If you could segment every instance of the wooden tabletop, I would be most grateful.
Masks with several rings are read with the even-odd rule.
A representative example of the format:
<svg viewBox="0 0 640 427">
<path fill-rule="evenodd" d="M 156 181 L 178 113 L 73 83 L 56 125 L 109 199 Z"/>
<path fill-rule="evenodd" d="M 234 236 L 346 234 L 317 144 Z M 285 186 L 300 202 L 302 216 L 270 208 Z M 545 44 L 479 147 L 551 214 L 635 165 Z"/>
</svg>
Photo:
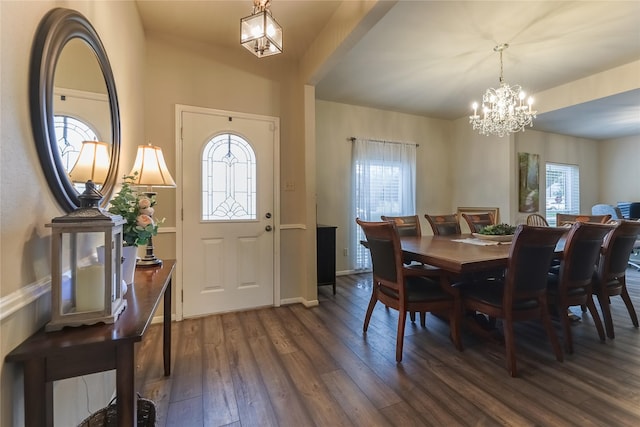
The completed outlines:
<svg viewBox="0 0 640 427">
<path fill-rule="evenodd" d="M 140 341 L 151 321 L 152 317 L 160 302 L 175 266 L 175 260 L 164 260 L 163 266 L 155 268 L 137 268 L 135 273 L 134 284 L 130 285 L 125 297 L 128 306 L 114 324 L 101 324 L 88 326 L 66 327 L 59 331 L 51 332 L 45 332 L 43 328 L 33 335 L 7 355 L 5 360 L 11 362 L 28 360 L 39 354 L 44 355 L 59 352 L 63 353 L 66 348 L 74 347 L 91 346 L 128 340 L 136 342 Z"/>
<path fill-rule="evenodd" d="M 401 243 L 404 254 L 411 259 L 417 261 L 434 266 L 453 273 L 465 273 L 489 270 L 506 267 L 511 244 L 505 243 L 485 246 L 453 241 L 461 239 L 472 238 L 470 234 L 443 236 L 410 236 L 401 238 Z"/>
</svg>

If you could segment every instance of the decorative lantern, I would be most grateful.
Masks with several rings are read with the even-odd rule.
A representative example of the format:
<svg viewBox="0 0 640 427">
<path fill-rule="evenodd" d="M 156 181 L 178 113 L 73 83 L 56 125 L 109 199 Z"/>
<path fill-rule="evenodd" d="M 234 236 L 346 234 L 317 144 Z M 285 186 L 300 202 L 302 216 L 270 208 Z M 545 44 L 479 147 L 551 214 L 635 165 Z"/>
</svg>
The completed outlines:
<svg viewBox="0 0 640 427">
<path fill-rule="evenodd" d="M 46 226 L 52 228 L 51 252 L 52 270 L 51 286 L 52 308 L 52 319 L 44 328 L 48 331 L 58 330 L 66 326 L 90 325 L 97 323 L 114 323 L 126 307 L 126 302 L 123 297 L 121 278 L 122 239 L 124 219 L 118 215 L 113 215 L 98 206 L 102 196 L 96 189 L 92 181 L 87 181 L 85 191 L 80 197 L 81 207 L 66 215 L 55 218 Z M 96 256 L 95 245 L 104 245 L 104 256 Z"/>
</svg>

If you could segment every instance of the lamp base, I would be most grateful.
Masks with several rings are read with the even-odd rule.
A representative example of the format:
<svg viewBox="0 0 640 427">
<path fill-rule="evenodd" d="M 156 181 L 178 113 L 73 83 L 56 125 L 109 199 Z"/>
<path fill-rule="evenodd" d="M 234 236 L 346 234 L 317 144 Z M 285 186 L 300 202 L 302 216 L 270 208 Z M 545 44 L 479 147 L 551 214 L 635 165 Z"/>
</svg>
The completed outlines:
<svg viewBox="0 0 640 427">
<path fill-rule="evenodd" d="M 145 256 L 144 258 L 138 259 L 136 263 L 136 267 L 143 267 L 141 268 L 150 267 L 154 267 L 161 266 L 162 264 L 162 260 L 155 257 L 156 256 L 149 257 Z"/>
</svg>

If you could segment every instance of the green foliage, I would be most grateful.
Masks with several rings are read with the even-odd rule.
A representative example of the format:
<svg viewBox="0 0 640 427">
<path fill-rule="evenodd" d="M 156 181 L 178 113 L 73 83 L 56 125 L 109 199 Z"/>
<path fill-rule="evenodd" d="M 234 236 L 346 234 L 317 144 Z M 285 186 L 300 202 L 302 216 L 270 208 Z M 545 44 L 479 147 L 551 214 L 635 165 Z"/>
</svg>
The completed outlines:
<svg viewBox="0 0 640 427">
<path fill-rule="evenodd" d="M 123 240 L 125 246 L 135 246 L 146 245 L 150 237 L 157 235 L 158 228 L 158 224 L 164 221 L 156 222 L 153 217 L 155 201 L 155 197 L 148 198 L 144 193 L 137 193 L 132 187 L 137 171 L 132 175 L 127 175 L 123 177 L 124 181 L 120 190 L 113 199 L 110 200 L 110 205 L 108 209 L 110 213 L 122 216 L 127 221 L 123 226 Z"/>
<path fill-rule="evenodd" d="M 516 227 L 504 223 L 500 223 L 502 224 L 491 225 L 483 227 L 479 232 L 480 234 L 489 235 L 513 235 L 515 231 Z"/>
</svg>

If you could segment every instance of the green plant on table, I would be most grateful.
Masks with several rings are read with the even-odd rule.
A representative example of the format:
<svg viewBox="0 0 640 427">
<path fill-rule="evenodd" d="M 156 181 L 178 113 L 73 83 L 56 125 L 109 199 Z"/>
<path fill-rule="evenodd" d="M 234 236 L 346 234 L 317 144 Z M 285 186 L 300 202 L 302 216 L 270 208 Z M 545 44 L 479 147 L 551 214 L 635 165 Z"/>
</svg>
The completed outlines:
<svg viewBox="0 0 640 427">
<path fill-rule="evenodd" d="M 479 232 L 479 234 L 488 235 L 513 235 L 515 231 L 516 227 L 504 223 L 500 223 L 502 224 L 489 225 L 482 228 Z"/>
<path fill-rule="evenodd" d="M 110 213 L 122 216 L 126 222 L 123 226 L 123 242 L 124 246 L 138 246 L 147 244 L 151 236 L 157 235 L 158 227 L 164 220 L 156 221 L 153 217 L 156 202 L 154 196 L 148 197 L 146 194 L 135 191 L 132 186 L 137 172 L 132 175 L 124 175 L 121 189 L 110 201 L 108 210 Z"/>
</svg>

